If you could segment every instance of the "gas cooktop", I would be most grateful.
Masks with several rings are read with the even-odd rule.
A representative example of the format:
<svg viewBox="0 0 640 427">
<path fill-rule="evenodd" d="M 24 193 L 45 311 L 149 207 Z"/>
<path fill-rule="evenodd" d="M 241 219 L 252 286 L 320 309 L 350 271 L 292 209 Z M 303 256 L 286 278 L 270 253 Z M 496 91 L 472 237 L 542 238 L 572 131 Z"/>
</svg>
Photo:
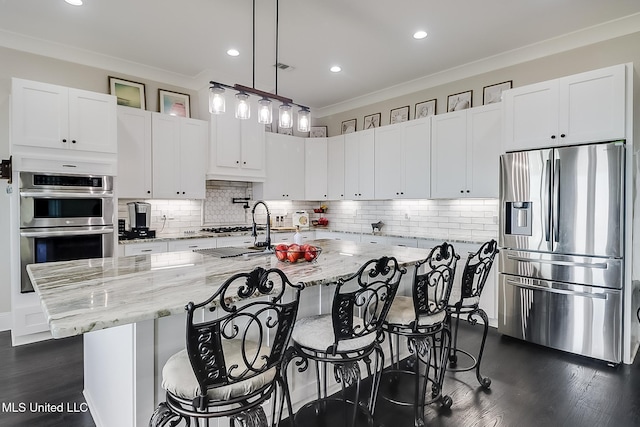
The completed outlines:
<svg viewBox="0 0 640 427">
<path fill-rule="evenodd" d="M 253 227 L 249 226 L 224 226 L 226 227 L 221 227 L 205 228 L 201 229 L 202 232 L 221 233 L 242 232 L 251 231 Z M 266 229 L 262 226 L 258 226 L 257 229 L 258 231 Z"/>
</svg>

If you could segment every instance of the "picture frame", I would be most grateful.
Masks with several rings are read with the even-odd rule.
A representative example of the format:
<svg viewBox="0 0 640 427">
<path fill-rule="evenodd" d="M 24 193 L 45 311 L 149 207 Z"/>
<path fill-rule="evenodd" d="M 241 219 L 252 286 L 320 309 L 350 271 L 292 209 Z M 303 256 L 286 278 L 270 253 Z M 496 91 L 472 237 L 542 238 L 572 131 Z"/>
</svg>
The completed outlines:
<svg viewBox="0 0 640 427">
<path fill-rule="evenodd" d="M 159 96 L 159 113 L 182 117 L 190 118 L 190 96 L 186 94 L 160 89 L 158 90 Z"/>
<path fill-rule="evenodd" d="M 270 124 L 265 124 L 265 132 L 273 133 L 272 128 L 272 123 L 268 123 Z"/>
<path fill-rule="evenodd" d="M 512 80 L 503 82 L 483 87 L 483 105 L 486 105 L 494 103 L 501 102 L 502 98 L 502 92 L 512 88 Z"/>
<path fill-rule="evenodd" d="M 418 119 L 427 117 L 436 114 L 437 99 L 431 99 L 431 100 L 420 102 L 415 104 L 414 113 L 414 119 Z"/>
<path fill-rule="evenodd" d="M 278 133 L 280 134 L 293 136 L 293 127 L 288 128 L 284 128 L 278 127 Z"/>
<path fill-rule="evenodd" d="M 381 119 L 381 113 L 375 113 L 373 114 L 364 116 L 363 127 L 363 129 L 370 129 L 380 127 Z"/>
<path fill-rule="evenodd" d="M 309 136 L 311 138 L 320 138 L 327 137 L 327 126 L 311 126 Z"/>
<path fill-rule="evenodd" d="M 351 133 L 356 131 L 357 127 L 357 119 L 353 119 L 347 120 L 342 122 L 341 129 L 341 134 L 346 134 Z"/>
<path fill-rule="evenodd" d="M 390 124 L 394 124 L 404 122 L 409 120 L 409 114 L 410 106 L 409 105 L 400 107 L 390 110 Z"/>
<path fill-rule="evenodd" d="M 117 100 L 117 105 L 127 106 L 129 107 L 145 110 L 146 108 L 145 84 L 131 81 L 115 77 L 109 76 L 108 79 L 109 80 L 110 94 L 116 96 Z"/>
<path fill-rule="evenodd" d="M 448 96 L 447 101 L 447 112 L 457 111 L 470 108 L 472 107 L 472 90 L 467 91 L 454 94 Z"/>
</svg>

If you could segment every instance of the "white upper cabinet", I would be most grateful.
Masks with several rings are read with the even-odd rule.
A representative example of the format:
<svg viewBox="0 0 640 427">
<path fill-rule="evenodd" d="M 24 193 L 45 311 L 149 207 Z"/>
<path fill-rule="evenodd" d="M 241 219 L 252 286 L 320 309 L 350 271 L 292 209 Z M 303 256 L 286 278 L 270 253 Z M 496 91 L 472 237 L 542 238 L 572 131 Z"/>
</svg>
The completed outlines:
<svg viewBox="0 0 640 427">
<path fill-rule="evenodd" d="M 211 132 L 209 167 L 207 174 L 208 179 L 238 180 L 249 181 L 263 181 L 265 177 L 265 133 L 264 126 L 253 119 L 244 120 L 236 119 L 232 111 L 223 114 L 211 116 Z"/>
<path fill-rule="evenodd" d="M 266 182 L 254 182 L 253 187 L 253 194 L 255 199 L 270 200 L 304 200 L 305 180 L 305 138 L 272 133 L 266 133 L 265 137 L 266 143 Z"/>
<path fill-rule="evenodd" d="M 122 106 L 118 106 L 118 179 L 118 198 L 152 198 L 152 120 L 150 111 Z"/>
<path fill-rule="evenodd" d="M 153 198 L 190 199 L 205 199 L 205 194 L 207 148 L 208 132 L 207 122 L 157 113 L 152 113 L 152 120 L 153 194 Z"/>
<path fill-rule="evenodd" d="M 552 146 L 612 140 L 625 138 L 626 69 L 625 65 L 618 65 L 504 91 L 503 97 L 505 118 L 505 150 L 512 151 Z"/>
<path fill-rule="evenodd" d="M 355 200 L 362 199 L 369 200 L 374 199 L 374 193 L 375 187 L 374 183 L 375 175 L 374 171 L 375 165 L 375 136 L 374 129 L 370 129 L 344 135 L 345 155 L 345 199 Z"/>
<path fill-rule="evenodd" d="M 27 146 L 43 148 L 75 150 L 106 153 L 117 153 L 116 97 L 110 95 L 14 78 L 12 82 L 12 145 L 17 146 Z"/>
<path fill-rule="evenodd" d="M 430 198 L 430 162 L 431 118 L 425 118 L 382 127 L 375 129 L 375 199 L 393 199 L 408 198 L 413 199 Z"/>
<path fill-rule="evenodd" d="M 436 198 L 486 198 L 498 196 L 498 185 L 499 157 L 501 150 L 501 104 L 492 104 L 485 106 L 433 116 L 431 178 L 431 197 Z"/>
<path fill-rule="evenodd" d="M 327 156 L 328 154 L 327 148 L 328 144 L 327 138 L 305 138 L 305 168 L 304 172 L 305 178 L 305 187 L 304 194 L 306 200 L 318 201 L 327 200 L 328 196 Z"/>
<path fill-rule="evenodd" d="M 344 135 L 335 136 L 327 138 L 327 195 L 329 200 L 343 200 L 345 197 L 345 150 Z"/>
</svg>

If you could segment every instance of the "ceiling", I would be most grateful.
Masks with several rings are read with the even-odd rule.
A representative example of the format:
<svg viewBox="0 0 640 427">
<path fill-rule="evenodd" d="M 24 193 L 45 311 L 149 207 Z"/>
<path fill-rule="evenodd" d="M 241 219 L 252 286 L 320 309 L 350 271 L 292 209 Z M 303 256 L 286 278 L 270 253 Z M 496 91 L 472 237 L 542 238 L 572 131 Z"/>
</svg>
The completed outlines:
<svg viewBox="0 0 640 427">
<path fill-rule="evenodd" d="M 279 61 L 291 66 L 291 70 L 278 72 L 277 93 L 314 108 L 327 108 L 362 96 L 513 50 L 634 14 L 640 13 L 640 0 L 399 0 L 279 0 Z M 100 55 L 120 73 L 123 61 L 133 69 L 138 68 L 140 79 L 152 74 L 182 78 L 193 89 L 203 88 L 210 79 L 229 84 L 238 83 L 271 92 L 275 91 L 275 0 L 256 0 L 255 84 L 252 75 L 252 0 L 85 0 L 82 7 L 71 6 L 60 0 L 0 0 L 0 35 L 23 38 L 54 47 L 43 52 L 73 51 L 76 58 L 79 54 Z M 414 40 L 411 35 L 420 28 L 428 32 L 427 39 Z M 232 47 L 240 50 L 240 57 L 230 57 L 225 52 Z M 329 67 L 336 64 L 342 67 L 342 73 L 330 73 Z"/>
</svg>

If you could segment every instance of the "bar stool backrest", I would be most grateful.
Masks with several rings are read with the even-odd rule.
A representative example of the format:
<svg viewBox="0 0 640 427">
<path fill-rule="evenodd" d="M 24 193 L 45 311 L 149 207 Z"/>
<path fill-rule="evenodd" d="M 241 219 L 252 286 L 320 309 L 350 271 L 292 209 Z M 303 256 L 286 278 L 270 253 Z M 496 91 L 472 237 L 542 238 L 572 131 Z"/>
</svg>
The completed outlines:
<svg viewBox="0 0 640 427">
<path fill-rule="evenodd" d="M 200 388 L 201 396 L 206 396 L 208 388 L 225 386 L 241 381 L 247 380 L 270 369 L 280 367 L 292 332 L 297 313 L 302 284 L 292 285 L 283 272 L 277 268 L 267 269 L 258 267 L 250 272 L 236 274 L 227 279 L 210 298 L 199 304 L 190 303 L 186 306 L 187 314 L 187 353 Z M 219 313 L 217 319 L 198 323 L 194 323 L 194 314 L 199 308 Z M 236 355 L 232 363 L 228 363 L 228 353 L 232 347 Z M 238 346 L 241 357 L 238 359 Z"/>
<path fill-rule="evenodd" d="M 461 295 L 463 299 L 466 298 L 479 297 L 482 291 L 496 255 L 498 253 L 497 242 L 493 240 L 484 243 L 476 253 L 468 257 L 463 271 L 461 283 Z"/>
<path fill-rule="evenodd" d="M 332 318 L 335 340 L 334 344 L 327 351 L 335 353 L 339 341 L 362 337 L 371 333 L 380 334 L 382 326 L 398 288 L 402 276 L 407 270 L 400 267 L 395 257 L 384 257 L 370 260 L 360 267 L 357 273 L 345 279 L 338 280 L 332 306 Z"/>
<path fill-rule="evenodd" d="M 434 247 L 427 258 L 416 263 L 413 282 L 413 296 L 415 313 L 418 320 L 426 316 L 433 316 L 445 310 L 450 296 L 457 262 L 460 257 L 455 252 L 454 247 L 450 244 L 445 242 L 440 245 Z M 425 273 L 420 272 L 426 269 Z"/>
</svg>

